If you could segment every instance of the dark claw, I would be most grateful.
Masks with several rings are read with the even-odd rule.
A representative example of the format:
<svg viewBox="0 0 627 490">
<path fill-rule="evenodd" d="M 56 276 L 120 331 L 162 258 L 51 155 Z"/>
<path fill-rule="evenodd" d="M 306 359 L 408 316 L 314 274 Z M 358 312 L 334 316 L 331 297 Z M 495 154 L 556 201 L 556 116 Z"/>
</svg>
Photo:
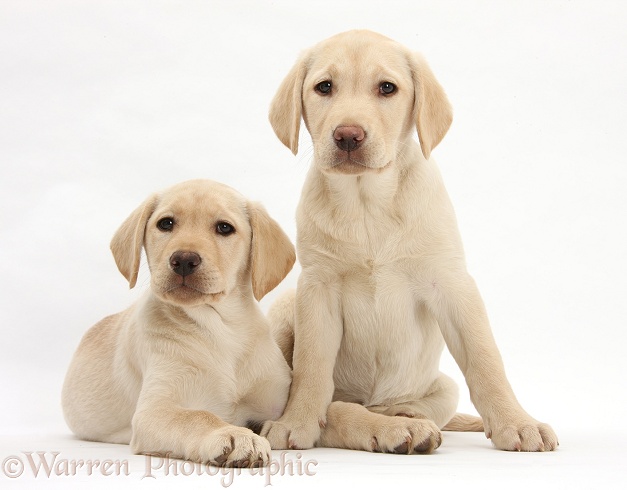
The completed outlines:
<svg viewBox="0 0 627 490">
<path fill-rule="evenodd" d="M 215 461 L 219 466 L 223 466 L 227 460 L 228 458 L 228 454 L 224 454 L 219 456 L 215 459 Z"/>
<path fill-rule="evenodd" d="M 406 454 L 408 453 L 409 445 L 407 441 L 405 441 L 405 442 L 395 447 L 392 452 L 396 454 Z"/>
<path fill-rule="evenodd" d="M 427 453 L 431 451 L 431 442 L 429 438 L 428 438 L 423 441 L 414 447 L 414 451 L 417 453 Z"/>
<path fill-rule="evenodd" d="M 372 452 L 376 453 L 380 453 L 381 451 L 378 441 L 376 437 L 373 437 L 372 446 Z"/>
<path fill-rule="evenodd" d="M 241 459 L 243 460 L 238 460 L 233 462 L 232 465 L 232 467 L 237 468 L 246 468 L 248 467 L 250 463 L 249 459 Z"/>
<path fill-rule="evenodd" d="M 231 447 L 226 447 L 226 445 L 223 449 L 223 451 L 222 455 L 218 456 L 215 460 L 218 465 L 223 466 L 227 460 L 230 453 L 232 449 Z"/>
</svg>

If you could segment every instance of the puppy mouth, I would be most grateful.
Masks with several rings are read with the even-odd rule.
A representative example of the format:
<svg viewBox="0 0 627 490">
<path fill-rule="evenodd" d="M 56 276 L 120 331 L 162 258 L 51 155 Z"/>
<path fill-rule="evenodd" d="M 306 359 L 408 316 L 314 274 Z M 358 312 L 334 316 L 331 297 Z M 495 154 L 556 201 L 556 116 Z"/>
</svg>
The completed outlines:
<svg viewBox="0 0 627 490">
<path fill-rule="evenodd" d="M 176 277 L 176 282 L 172 282 L 162 290 L 162 294 L 171 299 L 185 303 L 202 299 L 207 298 L 211 300 L 217 300 L 225 294 L 223 290 L 204 287 L 200 287 L 184 277 Z"/>
<path fill-rule="evenodd" d="M 374 167 L 356 159 L 351 154 L 351 152 L 343 152 L 345 157 L 333 163 L 323 170 L 330 173 L 349 175 L 357 175 L 365 173 L 379 173 L 388 168 L 391 163 L 391 160 L 382 166 Z"/>
</svg>

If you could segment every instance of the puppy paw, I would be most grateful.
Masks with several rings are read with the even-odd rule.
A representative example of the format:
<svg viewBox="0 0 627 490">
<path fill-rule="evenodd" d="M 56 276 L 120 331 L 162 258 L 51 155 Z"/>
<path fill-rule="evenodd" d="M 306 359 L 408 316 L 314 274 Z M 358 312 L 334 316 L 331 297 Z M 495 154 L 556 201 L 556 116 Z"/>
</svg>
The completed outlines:
<svg viewBox="0 0 627 490">
<path fill-rule="evenodd" d="M 387 417 L 384 422 L 373 427 L 373 433 L 371 437 L 371 446 L 373 452 L 380 452 L 400 454 L 428 454 L 433 452 L 441 445 L 442 439 L 441 432 L 434 422 L 427 419 L 419 419 L 400 417 Z"/>
<path fill-rule="evenodd" d="M 276 421 L 267 421 L 262 428 L 261 435 L 267 438 L 272 449 L 308 449 L 313 447 L 320 438 L 321 428 L 325 422 L 321 420 L 307 423 L 294 423 L 290 420 L 286 418 L 282 418 Z"/>
<path fill-rule="evenodd" d="M 556 434 L 550 426 L 539 422 L 529 417 L 525 417 L 511 421 L 506 421 L 495 424 L 491 424 L 491 427 L 486 428 L 486 436 L 491 440 L 495 447 L 502 450 L 511 451 L 538 452 L 555 450 L 559 444 Z"/>
<path fill-rule="evenodd" d="M 271 450 L 269 442 L 265 439 L 255 434 L 249 429 L 233 426 L 226 426 L 212 432 L 203 443 L 200 456 L 202 460 L 218 466 L 229 467 L 250 467 L 265 466 L 269 464 L 271 456 Z"/>
</svg>

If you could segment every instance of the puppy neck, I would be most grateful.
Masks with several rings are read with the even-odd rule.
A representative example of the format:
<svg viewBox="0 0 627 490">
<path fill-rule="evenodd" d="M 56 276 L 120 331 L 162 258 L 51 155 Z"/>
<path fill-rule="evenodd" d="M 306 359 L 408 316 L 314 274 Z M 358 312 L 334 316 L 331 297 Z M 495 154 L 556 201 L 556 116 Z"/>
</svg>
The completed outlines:
<svg viewBox="0 0 627 490">
<path fill-rule="evenodd" d="M 226 327 L 231 327 L 239 329 L 254 327 L 264 320 L 258 305 L 252 294 L 252 291 L 242 291 L 237 288 L 215 302 L 195 305 L 184 305 L 165 302 L 149 290 L 144 300 L 144 306 L 154 311 L 162 311 L 164 317 L 169 318 L 171 322 L 182 328 L 186 324 L 190 326 L 195 325 L 202 330 L 214 331 L 218 328 L 220 332 Z"/>
<path fill-rule="evenodd" d="M 342 211 L 342 214 L 362 213 L 364 209 L 376 214 L 384 210 L 390 210 L 394 208 L 393 204 L 406 174 L 411 171 L 413 166 L 419 165 L 424 161 L 418 145 L 415 141 L 411 140 L 404 144 L 394 160 L 390 162 L 384 170 L 377 172 L 367 172 L 357 175 L 348 175 L 323 172 L 315 163 L 312 168 L 313 178 L 324 185 L 319 186 L 327 195 L 323 198 Z"/>
</svg>

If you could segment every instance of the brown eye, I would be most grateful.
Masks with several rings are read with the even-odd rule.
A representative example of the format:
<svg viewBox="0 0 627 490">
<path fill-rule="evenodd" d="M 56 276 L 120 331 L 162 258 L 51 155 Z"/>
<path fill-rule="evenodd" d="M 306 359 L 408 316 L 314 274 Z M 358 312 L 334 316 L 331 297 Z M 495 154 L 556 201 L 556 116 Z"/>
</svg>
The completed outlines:
<svg viewBox="0 0 627 490">
<path fill-rule="evenodd" d="M 218 234 L 225 236 L 227 236 L 235 232 L 235 230 L 233 226 L 226 222 L 219 222 L 216 226 L 216 230 Z"/>
<path fill-rule="evenodd" d="M 397 89 L 396 85 L 390 82 L 382 82 L 379 87 L 379 92 L 383 95 L 389 95 L 395 92 Z"/>
<path fill-rule="evenodd" d="M 332 86 L 332 82 L 328 80 L 318 83 L 315 87 L 315 91 L 321 95 L 327 95 L 331 93 Z"/>
<path fill-rule="evenodd" d="M 161 218 L 157 223 L 157 228 L 162 231 L 167 232 L 172 231 L 172 230 L 174 226 L 174 220 L 171 218 Z"/>
</svg>

